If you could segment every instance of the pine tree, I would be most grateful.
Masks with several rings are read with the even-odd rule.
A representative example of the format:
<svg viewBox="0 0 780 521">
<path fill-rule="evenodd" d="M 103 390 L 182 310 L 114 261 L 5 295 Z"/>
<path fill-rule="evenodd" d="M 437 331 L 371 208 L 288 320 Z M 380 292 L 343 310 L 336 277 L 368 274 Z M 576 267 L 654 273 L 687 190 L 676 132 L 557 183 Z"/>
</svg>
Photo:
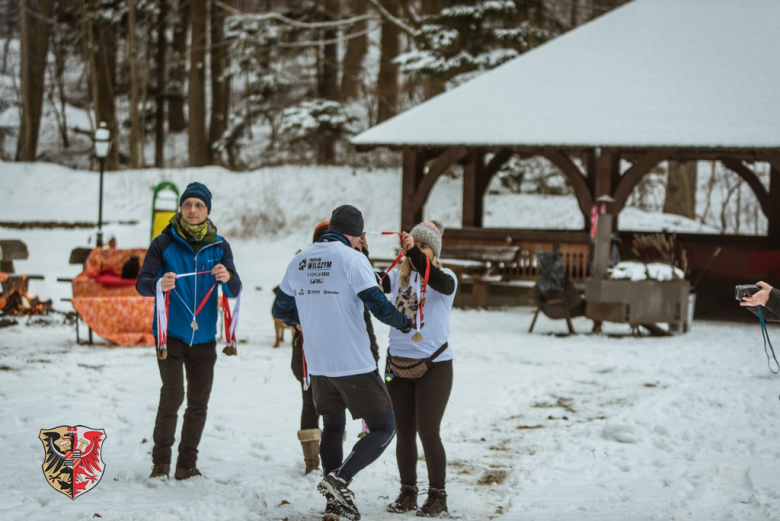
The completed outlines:
<svg viewBox="0 0 780 521">
<path fill-rule="evenodd" d="M 438 78 L 447 91 L 487 70 L 496 67 L 561 33 L 562 26 L 546 8 L 543 0 L 480 0 L 467 5 L 461 0 L 444 0 L 445 7 L 437 14 L 426 16 L 414 36 L 416 50 L 401 55 L 396 60 L 402 73 L 414 79 Z"/>
</svg>

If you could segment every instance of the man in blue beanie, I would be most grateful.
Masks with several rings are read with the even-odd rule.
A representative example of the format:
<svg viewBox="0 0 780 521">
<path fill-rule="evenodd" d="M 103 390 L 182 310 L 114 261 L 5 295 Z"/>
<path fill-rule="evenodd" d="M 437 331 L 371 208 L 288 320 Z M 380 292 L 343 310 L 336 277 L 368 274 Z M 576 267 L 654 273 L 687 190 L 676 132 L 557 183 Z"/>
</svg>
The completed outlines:
<svg viewBox="0 0 780 521">
<path fill-rule="evenodd" d="M 240 293 L 242 285 L 234 264 L 232 251 L 227 241 L 217 234 L 217 229 L 208 217 L 211 209 L 212 194 L 203 183 L 193 182 L 187 186 L 180 199 L 180 209 L 160 235 L 153 240 L 147 252 L 136 286 L 138 293 L 144 296 L 155 296 L 158 281 L 163 292 L 175 293 L 169 300 L 167 347 L 164 351 L 158 350 L 158 366 L 162 382 L 160 398 L 154 430 L 153 465 L 151 477 L 168 477 L 179 409 L 184 399 L 184 372 L 187 380 L 187 403 L 178 450 L 175 478 L 179 480 L 201 475 L 196 465 L 199 444 L 205 423 L 216 361 L 216 333 L 218 299 L 215 287 L 218 282 L 226 296 L 235 297 Z M 178 275 L 192 272 L 197 273 L 177 281 Z M 153 319 L 153 334 L 158 338 L 157 323 Z"/>
</svg>

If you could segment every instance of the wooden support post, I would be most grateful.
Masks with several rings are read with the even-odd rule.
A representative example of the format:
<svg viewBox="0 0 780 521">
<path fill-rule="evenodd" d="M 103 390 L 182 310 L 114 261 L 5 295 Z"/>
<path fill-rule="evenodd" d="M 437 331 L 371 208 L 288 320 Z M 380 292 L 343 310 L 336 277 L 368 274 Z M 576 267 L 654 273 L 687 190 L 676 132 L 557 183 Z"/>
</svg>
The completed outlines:
<svg viewBox="0 0 780 521">
<path fill-rule="evenodd" d="M 541 155 L 547 159 L 555 165 L 567 179 L 574 190 L 583 218 L 583 229 L 588 231 L 590 223 L 591 212 L 593 204 L 592 193 L 592 186 L 588 182 L 587 176 L 582 171 L 565 152 L 553 149 L 551 150 L 545 150 Z"/>
<path fill-rule="evenodd" d="M 780 165 L 776 165 L 773 161 L 770 171 L 769 203 L 768 222 L 768 243 L 771 248 L 780 248 Z"/>
<path fill-rule="evenodd" d="M 593 201 L 597 200 L 601 196 L 613 196 L 613 181 L 614 177 L 613 164 L 616 157 L 615 152 L 609 149 L 602 149 L 595 159 L 595 176 L 593 184 L 594 189 L 593 194 Z"/>
<path fill-rule="evenodd" d="M 403 153 L 402 178 L 401 224 L 401 230 L 410 231 L 412 227 L 423 220 L 423 203 L 415 204 L 415 196 L 419 186 L 424 176 L 425 160 L 425 154 L 423 150 L 408 148 L 404 148 Z"/>
<path fill-rule="evenodd" d="M 481 179 L 484 175 L 485 168 L 484 164 L 485 150 L 477 148 L 473 150 L 469 156 L 468 161 L 464 168 L 463 189 L 463 196 L 462 227 L 477 227 L 481 228 L 483 225 L 483 198 L 479 188 Z"/>
<path fill-rule="evenodd" d="M 490 286 L 490 282 L 485 280 L 475 279 L 474 278 L 472 287 L 471 304 L 474 309 L 487 309 L 489 304 Z"/>
<path fill-rule="evenodd" d="M 621 160 L 619 153 L 612 151 L 609 159 L 609 163 L 605 168 L 609 168 L 610 182 L 610 191 L 613 195 L 619 185 L 621 178 L 620 164 Z M 617 231 L 618 227 L 618 213 L 613 213 L 612 231 Z M 614 210 L 614 205 L 612 209 Z"/>
</svg>

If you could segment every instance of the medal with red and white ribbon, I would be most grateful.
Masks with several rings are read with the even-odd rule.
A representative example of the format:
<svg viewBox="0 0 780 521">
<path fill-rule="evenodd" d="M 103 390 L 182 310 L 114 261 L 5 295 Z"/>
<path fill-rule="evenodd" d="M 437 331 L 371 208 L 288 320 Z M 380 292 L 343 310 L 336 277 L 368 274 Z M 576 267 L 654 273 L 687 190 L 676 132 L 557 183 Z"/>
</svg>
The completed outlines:
<svg viewBox="0 0 780 521">
<path fill-rule="evenodd" d="M 419 298 L 418 313 L 416 328 L 416 332 L 411 339 L 416 343 L 424 340 L 420 330 L 423 318 L 423 310 L 429 277 L 430 271 L 430 260 L 426 257 L 426 268 L 424 278 L 421 283 L 418 275 L 418 293 Z M 407 252 L 402 246 L 401 251 L 386 271 L 380 280 L 381 283 L 384 279 L 401 260 Z M 378 235 L 398 235 L 399 240 L 403 240 L 401 232 L 383 231 L 366 231 L 365 234 Z"/>
<path fill-rule="evenodd" d="M 384 279 L 401 260 L 407 252 L 402 246 L 401 251 L 385 272 L 385 273 L 380 279 L 381 283 Z M 376 235 L 398 235 L 400 241 L 402 236 L 401 232 L 383 231 L 366 231 L 365 234 Z"/>
<path fill-rule="evenodd" d="M 167 344 L 168 320 L 170 305 L 170 296 L 173 291 L 184 306 L 192 315 L 191 329 L 198 331 L 197 317 L 211 296 L 217 284 L 216 280 L 194 311 L 188 305 L 175 288 L 166 292 L 162 291 L 162 279 L 158 279 L 156 286 L 156 314 L 158 337 L 157 341 L 158 359 L 167 359 Z M 237 355 L 235 332 L 237 327 L 240 308 L 240 292 L 237 298 L 233 313 L 231 313 L 227 297 L 223 293 L 222 305 L 225 322 L 226 337 L 228 344 L 223 351 L 228 355 Z M 177 279 L 211 273 L 210 270 L 175 275 Z"/>
<path fill-rule="evenodd" d="M 420 289 L 418 292 L 419 297 L 418 314 L 418 318 L 416 326 L 416 332 L 411 339 L 415 342 L 419 342 L 423 340 L 423 337 L 420 330 L 421 330 L 424 314 L 423 312 L 427 290 L 430 271 L 430 261 L 426 255 L 426 268 Z M 420 283 L 420 274 L 418 272 L 417 278 L 419 285 Z"/>
</svg>

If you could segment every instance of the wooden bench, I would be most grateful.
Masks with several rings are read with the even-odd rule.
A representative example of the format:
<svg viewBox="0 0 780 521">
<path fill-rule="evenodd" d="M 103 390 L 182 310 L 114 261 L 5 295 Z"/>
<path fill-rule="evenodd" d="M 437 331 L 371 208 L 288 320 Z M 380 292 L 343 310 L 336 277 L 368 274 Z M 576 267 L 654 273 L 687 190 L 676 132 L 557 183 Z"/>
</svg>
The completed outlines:
<svg viewBox="0 0 780 521">
<path fill-rule="evenodd" d="M 29 258 L 29 254 L 26 244 L 20 240 L 10 239 L 0 240 L 0 271 L 9 275 L 6 280 L 1 283 L 0 291 L 9 294 L 15 291 L 19 291 L 25 294 L 28 292 L 28 284 L 30 280 L 44 280 L 44 276 L 26 274 L 22 275 L 16 274 L 13 262 L 15 260 L 25 260 Z"/>
<path fill-rule="evenodd" d="M 7 273 L 15 273 L 13 262 L 15 260 L 24 260 L 28 259 L 29 255 L 27 247 L 25 243 L 19 240 L 0 240 L 0 271 Z"/>
<path fill-rule="evenodd" d="M 499 284 L 505 284 L 520 281 L 535 282 L 539 275 L 539 267 L 535 255 L 537 251 L 552 251 L 555 245 L 551 242 L 518 242 L 501 245 L 489 244 L 445 244 L 442 253 L 442 264 L 454 270 L 462 285 L 471 285 L 471 306 L 481 308 L 487 307 L 490 299 L 490 287 Z M 584 244 L 562 244 L 558 246 L 569 280 L 576 284 L 583 284 L 588 275 L 588 246 Z M 461 268 L 458 263 L 462 260 L 477 264 L 466 268 Z M 462 307 L 463 303 L 461 296 L 456 296 L 455 306 Z"/>
<path fill-rule="evenodd" d="M 518 253 L 518 248 L 513 246 L 504 246 L 482 245 L 477 246 L 467 245 L 446 245 L 442 251 L 442 265 L 453 270 L 458 278 L 460 288 L 455 296 L 454 307 L 464 307 L 464 301 L 462 287 L 467 286 L 471 287 L 470 307 L 479 308 L 488 308 L 491 284 L 501 280 L 500 272 L 513 263 Z"/>
<path fill-rule="evenodd" d="M 442 265 L 452 270 L 458 278 L 460 287 L 455 298 L 454 307 L 468 307 L 487 308 L 490 300 L 491 287 L 504 286 L 518 286 L 518 291 L 527 292 L 539 276 L 539 267 L 535 255 L 537 251 L 550 251 L 554 249 L 554 242 L 518 242 L 499 244 L 474 243 L 468 244 L 461 243 L 447 244 L 445 239 L 441 259 Z M 583 285 L 588 276 L 588 244 L 566 243 L 558 246 L 569 280 L 577 286 Z M 380 269 L 386 269 L 394 259 L 371 259 L 374 266 Z M 464 287 L 470 288 L 471 300 L 467 303 L 462 295 Z"/>
<path fill-rule="evenodd" d="M 83 268 L 86 268 L 86 262 L 93 248 L 83 247 L 76 247 L 71 252 L 69 259 L 69 264 L 75 265 L 76 264 L 82 265 Z M 76 337 L 77 344 L 81 344 L 80 335 L 79 323 L 82 319 L 79 313 L 74 308 Z M 58 277 L 57 282 L 72 284 L 74 278 L 70 277 Z M 88 330 L 88 345 L 93 345 L 93 331 L 87 324 Z M 61 298 L 61 302 L 67 302 L 72 304 L 72 298 Z"/>
<path fill-rule="evenodd" d="M 501 281 L 523 280 L 534 281 L 539 277 L 539 269 L 535 255 L 537 251 L 551 251 L 555 248 L 552 242 L 536 242 L 534 243 L 515 243 L 503 246 L 493 245 L 446 245 L 442 252 L 442 263 L 455 259 L 469 260 L 481 263 L 483 271 L 482 275 L 498 276 Z M 576 283 L 584 283 L 588 276 L 588 246 L 583 244 L 562 244 L 558 246 L 568 278 Z"/>
</svg>

